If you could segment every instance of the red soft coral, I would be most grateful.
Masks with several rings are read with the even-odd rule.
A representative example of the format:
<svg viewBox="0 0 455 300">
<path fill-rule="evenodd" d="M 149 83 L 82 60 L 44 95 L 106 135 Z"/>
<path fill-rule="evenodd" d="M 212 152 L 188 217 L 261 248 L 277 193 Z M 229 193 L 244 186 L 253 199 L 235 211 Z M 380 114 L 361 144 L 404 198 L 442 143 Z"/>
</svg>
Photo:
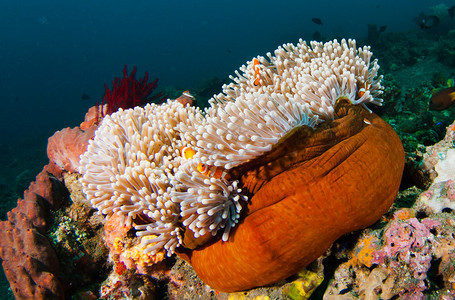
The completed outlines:
<svg viewBox="0 0 455 300">
<path fill-rule="evenodd" d="M 143 105 L 156 99 L 161 97 L 161 93 L 156 95 L 151 95 L 152 91 L 156 88 L 158 79 L 156 79 L 152 82 L 148 84 L 148 74 L 146 71 L 144 78 L 138 81 L 135 76 L 138 68 L 134 67 L 130 75 L 127 75 L 127 66 L 125 65 L 123 72 L 123 78 L 114 78 L 112 89 L 111 91 L 105 83 L 105 93 L 102 104 L 108 105 L 106 111 L 101 113 L 101 115 L 110 114 L 116 111 L 120 108 L 124 109 L 133 108 L 133 107 Z"/>
</svg>

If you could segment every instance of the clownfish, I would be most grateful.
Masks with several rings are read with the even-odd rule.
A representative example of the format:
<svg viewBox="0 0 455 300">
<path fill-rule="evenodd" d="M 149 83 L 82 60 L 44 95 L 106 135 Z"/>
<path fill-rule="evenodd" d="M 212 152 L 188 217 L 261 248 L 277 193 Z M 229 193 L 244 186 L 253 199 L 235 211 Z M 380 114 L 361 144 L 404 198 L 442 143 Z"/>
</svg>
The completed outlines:
<svg viewBox="0 0 455 300">
<path fill-rule="evenodd" d="M 254 82 L 253 82 L 255 86 L 259 85 L 260 81 L 260 72 L 259 65 L 260 63 L 258 59 L 256 58 L 254 58 L 253 61 L 253 69 L 255 73 L 254 78 L 255 78 Z"/>
<path fill-rule="evenodd" d="M 187 105 L 192 106 L 195 101 L 195 97 L 192 95 L 191 95 L 189 91 L 184 91 L 180 97 L 175 100 L 185 106 Z"/>
<path fill-rule="evenodd" d="M 366 92 L 367 91 L 371 88 L 371 84 L 370 84 L 366 82 L 364 83 L 364 87 L 359 89 L 358 93 L 358 97 L 361 98 Z"/>
<path fill-rule="evenodd" d="M 223 179 L 227 180 L 227 174 L 224 169 L 224 168 L 221 167 L 211 166 L 201 163 L 199 163 L 197 167 L 197 170 L 204 175 L 208 177 L 212 177 L 216 179 Z"/>
<path fill-rule="evenodd" d="M 196 151 L 190 147 L 181 147 L 181 156 L 186 159 L 192 159 L 193 157 L 196 153 Z"/>
<path fill-rule="evenodd" d="M 201 162 L 197 165 L 197 170 L 202 174 L 208 177 L 212 177 L 216 179 L 221 179 L 228 180 L 227 175 L 228 175 L 224 168 L 220 167 L 213 166 L 207 165 Z M 190 147 L 186 146 L 188 147 L 181 147 L 181 156 L 186 159 L 192 159 L 196 153 L 196 151 Z"/>
</svg>

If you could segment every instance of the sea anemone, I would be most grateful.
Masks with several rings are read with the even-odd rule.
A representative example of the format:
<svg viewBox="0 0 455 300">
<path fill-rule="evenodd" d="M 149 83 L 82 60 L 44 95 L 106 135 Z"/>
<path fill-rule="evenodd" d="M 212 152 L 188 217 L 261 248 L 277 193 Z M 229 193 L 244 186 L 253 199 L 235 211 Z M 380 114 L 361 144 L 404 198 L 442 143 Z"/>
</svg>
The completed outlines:
<svg viewBox="0 0 455 300">
<path fill-rule="evenodd" d="M 125 222 L 134 222 L 139 236 L 158 236 L 145 239 L 146 251 L 167 250 L 169 255 L 175 252 L 191 263 L 200 277 L 211 286 L 221 291 L 238 291 L 279 281 L 295 273 L 320 255 L 341 235 L 371 225 L 390 207 L 397 193 L 404 164 L 404 152 L 400 141 L 393 129 L 365 106 L 370 103 L 380 105 L 382 89 L 377 61 L 372 61 L 369 46 L 357 49 L 354 40 L 335 41 L 324 43 L 311 42 L 309 46 L 301 40 L 297 45 L 287 44 L 277 49 L 274 56 L 258 57 L 242 66 L 231 84 L 223 85 L 223 92 L 213 97 L 208 108 L 203 112 L 175 101 L 169 101 L 161 106 L 154 104 L 127 110 L 120 110 L 103 120 L 81 161 L 82 184 L 88 200 L 101 213 L 109 216 L 115 213 L 124 216 Z"/>
<path fill-rule="evenodd" d="M 226 242 L 231 229 L 238 221 L 242 207 L 240 202 L 247 200 L 246 196 L 242 195 L 237 180 L 231 181 L 230 182 L 222 178 L 217 178 L 213 176 L 206 176 L 197 169 L 202 162 L 195 158 L 189 160 L 181 165 L 176 175 L 176 181 L 175 190 L 172 194 L 174 200 L 180 204 L 182 224 L 187 227 L 192 231 L 195 238 L 199 238 L 209 232 L 215 235 L 219 229 L 224 229 L 222 239 Z"/>
<path fill-rule="evenodd" d="M 376 60 L 371 62 L 372 53 L 367 46 L 356 49 L 355 40 L 344 40 L 340 43 L 336 40 L 325 43 L 311 42 L 311 48 L 302 40 L 296 45 L 286 44 L 276 50 L 274 56 L 268 53 L 266 58 L 259 56 L 252 60 L 260 61 L 260 65 L 254 65 L 252 61 L 242 66 L 236 77 L 230 77 L 234 82 L 223 86 L 223 92 L 210 100 L 211 106 L 207 112 L 207 117 L 196 129 L 194 133 L 202 160 L 210 165 L 220 166 L 229 169 L 269 151 L 284 135 L 297 126 L 304 125 L 312 127 L 321 122 L 334 120 L 334 107 L 339 99 L 346 99 L 354 105 L 370 103 L 381 105 L 383 100 L 379 98 L 383 88 L 380 84 L 381 76 L 376 76 L 379 68 Z M 258 68 L 260 76 L 259 85 L 255 84 Z M 370 87 L 359 96 L 359 90 L 365 86 Z"/>
<path fill-rule="evenodd" d="M 168 102 L 162 105 L 148 104 L 144 107 L 137 107 L 125 110 L 121 109 L 113 114 L 105 116 L 87 150 L 81 157 L 81 180 L 85 194 L 93 207 L 108 217 L 115 213 L 124 217 L 124 223 L 131 223 L 138 215 L 147 216 L 149 223 L 136 226 L 139 236 L 155 234 L 157 239 L 144 239 L 148 244 L 155 243 L 147 250 L 155 252 L 164 247 L 171 255 L 180 242 L 179 230 L 176 225 L 179 219 L 180 207 L 171 200 L 171 186 L 170 181 L 179 165 L 180 153 L 179 149 L 182 145 L 177 127 L 180 122 L 184 123 L 191 119 L 187 115 L 194 112 L 195 108 L 185 107 L 177 102 Z"/>
</svg>

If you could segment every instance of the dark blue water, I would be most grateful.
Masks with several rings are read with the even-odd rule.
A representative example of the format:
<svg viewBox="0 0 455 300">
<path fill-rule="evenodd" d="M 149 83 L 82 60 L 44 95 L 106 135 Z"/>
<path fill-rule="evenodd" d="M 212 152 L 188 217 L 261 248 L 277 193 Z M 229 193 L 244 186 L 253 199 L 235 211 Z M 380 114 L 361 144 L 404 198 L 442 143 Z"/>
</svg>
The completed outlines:
<svg viewBox="0 0 455 300">
<path fill-rule="evenodd" d="M 414 28 L 413 18 L 421 11 L 427 11 L 429 6 L 441 3 L 437 1 L 359 1 L 355 0 L 337 1 L 274 1 L 270 0 L 254 1 L 91 1 L 11 1 L 1 0 L 0 5 L 0 94 L 2 104 L 0 129 L 5 140 L 12 143 L 42 132 L 45 136 L 63 127 L 77 125 L 83 117 L 85 110 L 103 97 L 103 84 L 120 75 L 124 64 L 137 65 L 139 78 L 147 70 L 152 76 L 160 78 L 159 85 L 173 85 L 189 89 L 202 80 L 215 76 L 224 78 L 253 56 L 274 50 L 278 45 L 287 42 L 295 42 L 300 38 L 311 40 L 313 32 L 317 30 L 325 37 L 348 37 L 359 38 L 366 35 L 368 23 L 387 25 L 387 31 L 402 31 Z M 311 20 L 314 16 L 323 20 L 323 25 L 316 25 Z M 92 100 L 82 101 L 81 94 L 89 94 Z M 455 1 L 445 1 L 449 8 Z"/>
<path fill-rule="evenodd" d="M 296 42 L 300 38 L 311 41 L 315 30 L 327 39 L 344 37 L 361 39 L 367 35 L 367 24 L 387 25 L 387 31 L 402 31 L 415 30 L 417 26 L 413 20 L 421 11 L 426 12 L 441 1 L 418 0 L 396 1 L 365 0 L 321 1 L 296 0 L 286 1 L 267 0 L 255 1 L 144 1 L 58 1 L 52 0 L 30 1 L 14 1 L 0 0 L 0 99 L 2 106 L 0 110 L 0 159 L 3 169 L 0 173 L 0 189 L 16 183 L 15 192 L 19 194 L 28 177 L 33 178 L 46 161 L 45 152 L 47 137 L 63 127 L 79 125 L 89 107 L 102 100 L 105 84 L 121 76 L 124 65 L 137 66 L 139 79 L 147 70 L 152 78 L 159 77 L 159 86 L 172 86 L 190 90 L 201 82 L 212 77 L 225 78 L 252 57 L 276 49 L 281 43 Z M 320 18 L 323 24 L 319 25 L 312 22 L 311 18 Z M 91 100 L 81 100 L 81 94 L 88 94 Z M 443 2 L 449 7 L 455 4 L 454 0 Z"/>
</svg>

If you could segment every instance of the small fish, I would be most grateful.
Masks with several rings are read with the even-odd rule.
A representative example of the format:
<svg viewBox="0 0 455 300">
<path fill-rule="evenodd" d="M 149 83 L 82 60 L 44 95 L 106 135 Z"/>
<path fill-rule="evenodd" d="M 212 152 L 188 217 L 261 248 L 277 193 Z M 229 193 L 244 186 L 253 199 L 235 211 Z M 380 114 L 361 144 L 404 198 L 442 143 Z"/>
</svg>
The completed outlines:
<svg viewBox="0 0 455 300">
<path fill-rule="evenodd" d="M 218 179 L 228 180 L 228 175 L 224 168 L 220 167 L 213 166 L 207 165 L 201 162 L 197 166 L 197 170 L 202 174 L 208 177 L 212 177 Z M 190 147 L 188 146 L 186 147 L 181 147 L 181 156 L 185 159 L 192 159 L 196 153 L 196 151 Z"/>
<path fill-rule="evenodd" d="M 193 104 L 196 100 L 194 96 L 189 93 L 191 92 L 187 91 L 184 91 L 181 96 L 176 99 L 175 100 L 180 103 L 184 105 L 184 106 L 188 105 L 189 106 L 193 105 Z"/>
<path fill-rule="evenodd" d="M 83 95 L 82 93 L 81 99 L 84 100 L 88 100 L 92 98 L 88 95 L 84 93 Z"/>
<path fill-rule="evenodd" d="M 455 103 L 455 87 L 449 87 L 439 91 L 431 97 L 430 102 L 429 108 L 432 110 L 437 110 L 439 111 L 444 110 L 448 108 Z"/>
<path fill-rule="evenodd" d="M 232 53 L 232 50 L 228 49 L 225 51 L 230 54 Z"/>
<path fill-rule="evenodd" d="M 260 63 L 258 59 L 256 58 L 254 58 L 253 61 L 253 69 L 255 73 L 254 78 L 254 82 L 253 82 L 255 86 L 258 86 L 260 82 L 260 71 L 259 67 Z"/>
<path fill-rule="evenodd" d="M 222 179 L 227 180 L 227 174 L 223 168 L 214 166 L 210 166 L 202 163 L 199 163 L 197 167 L 197 170 L 204 175 L 208 177 L 212 177 L 216 179 Z"/>
<path fill-rule="evenodd" d="M 317 41 L 321 41 L 322 39 L 322 35 L 319 31 L 315 31 L 312 36 L 313 40 Z"/>
<path fill-rule="evenodd" d="M 44 25 L 49 24 L 48 20 L 46 16 L 40 16 L 37 21 L 38 21 L 39 24 Z"/>
<path fill-rule="evenodd" d="M 190 147 L 186 146 L 188 147 L 181 147 L 181 156 L 186 159 L 192 159 L 196 153 L 196 151 Z"/>
<path fill-rule="evenodd" d="M 378 32 L 381 33 L 382 33 L 386 30 L 387 26 L 388 25 L 384 25 L 380 27 Z"/>
<path fill-rule="evenodd" d="M 434 27 L 438 25 L 440 21 L 438 17 L 431 15 L 428 16 L 423 13 L 420 13 L 414 20 L 418 26 L 422 29 L 429 29 Z"/>
<path fill-rule="evenodd" d="M 312 18 L 312 20 L 311 18 L 312 22 L 318 25 L 323 25 L 323 23 L 321 19 L 319 18 Z"/>
<path fill-rule="evenodd" d="M 371 88 L 371 84 L 370 84 L 366 82 L 365 82 L 363 87 L 358 90 L 358 96 L 359 98 L 363 97 L 366 92 Z"/>
</svg>

